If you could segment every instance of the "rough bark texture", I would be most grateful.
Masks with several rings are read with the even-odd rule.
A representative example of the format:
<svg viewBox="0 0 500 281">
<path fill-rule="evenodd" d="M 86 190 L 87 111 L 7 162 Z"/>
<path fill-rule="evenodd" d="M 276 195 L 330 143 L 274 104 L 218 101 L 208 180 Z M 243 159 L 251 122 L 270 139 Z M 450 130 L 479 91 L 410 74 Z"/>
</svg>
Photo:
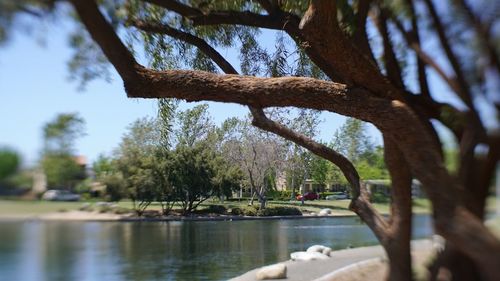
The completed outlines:
<svg viewBox="0 0 500 281">
<path fill-rule="evenodd" d="M 384 155 L 387 166 L 391 175 L 392 185 L 391 191 L 392 197 L 390 226 L 388 230 L 386 245 L 390 263 L 390 268 L 388 280 L 412 280 L 412 274 L 410 243 L 411 237 L 412 215 L 411 211 L 412 205 L 411 194 L 412 176 L 408 166 L 401 152 L 398 148 L 396 143 L 386 137 L 384 139 Z"/>
</svg>

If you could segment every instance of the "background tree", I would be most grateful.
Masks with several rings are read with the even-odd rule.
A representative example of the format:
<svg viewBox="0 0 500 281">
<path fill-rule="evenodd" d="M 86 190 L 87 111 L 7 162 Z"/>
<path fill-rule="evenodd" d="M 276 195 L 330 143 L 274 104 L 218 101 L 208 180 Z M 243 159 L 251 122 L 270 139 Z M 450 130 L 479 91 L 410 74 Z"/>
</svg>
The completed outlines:
<svg viewBox="0 0 500 281">
<path fill-rule="evenodd" d="M 466 1 L 451 1 L 436 6 L 432 0 L 398 1 L 389 6 L 386 2 L 313 0 L 309 1 L 216 1 L 210 2 L 157 0 L 117 2 L 105 1 L 72 0 L 71 3 L 88 33 L 81 38 L 94 40 L 96 46 L 84 40 L 74 45 L 78 53 L 80 70 L 97 70 L 106 61 L 83 55 L 100 49 L 122 78 L 128 96 L 146 98 L 177 98 L 192 101 L 206 100 L 238 103 L 249 107 L 253 117 L 253 125 L 286 138 L 329 160 L 340 168 L 354 191 L 351 207 L 371 228 L 386 250 L 390 261 L 390 280 L 408 280 L 412 278 L 409 240 L 411 236 L 411 180 L 413 176 L 421 182 L 433 206 L 433 215 L 436 231 L 447 239 L 447 249 L 442 259 L 437 259 L 438 267 L 447 267 L 455 278 L 494 280 L 499 277 L 500 241 L 484 226 L 485 204 L 489 186 L 499 158 L 499 138 L 485 127 L 477 101 L 479 96 L 496 115 L 499 111 L 497 82 L 500 74 L 500 61 L 497 41 L 500 35 L 495 27 L 499 19 L 497 6 L 488 1 L 474 1 L 473 8 Z M 384 140 L 384 157 L 391 177 L 393 198 L 390 218 L 383 217 L 372 209 L 355 167 L 341 154 L 267 117 L 263 108 L 289 106 L 334 112 L 372 123 L 381 130 Z M 460 148 L 458 175 L 451 174 L 445 169 L 441 144 L 431 120 L 437 120 L 452 131 Z M 119 35 L 127 33 L 144 46 L 147 54 L 153 57 L 161 56 L 170 68 L 162 71 L 139 64 L 130 49 L 134 44 L 124 44 Z M 427 81 L 430 75 L 443 81 L 463 106 L 459 107 L 437 101 L 435 90 Z M 256 40 L 259 28 L 278 30 L 280 34 L 274 51 L 267 52 Z M 240 48 L 242 76 L 215 48 Z M 489 148 L 486 157 L 474 154 L 479 144 Z M 425 41 L 433 35 L 438 43 L 429 51 Z M 413 65 L 414 69 L 403 69 L 401 63 Z M 216 65 L 226 74 L 215 74 Z M 409 70 L 413 75 L 402 75 Z"/>
<path fill-rule="evenodd" d="M 138 215 L 142 215 L 144 211 L 157 197 L 157 190 L 159 178 L 154 174 L 156 161 L 155 157 L 160 141 L 160 134 L 155 120 L 144 118 L 137 120 L 129 126 L 128 131 L 123 137 L 121 142 L 115 154 L 117 155 L 116 162 L 117 168 L 125 183 L 127 190 L 127 196 L 132 200 L 134 208 Z"/>
<path fill-rule="evenodd" d="M 176 196 L 182 207 L 183 214 L 190 214 L 200 204 L 209 198 L 214 194 L 214 187 L 213 178 L 215 173 L 211 162 L 213 155 L 209 150 L 205 150 L 203 144 L 199 144 L 194 147 L 190 147 L 181 145 L 176 149 L 172 155 L 170 166 L 171 167 L 170 180 L 175 191 Z"/>
<path fill-rule="evenodd" d="M 77 139 L 85 134 L 85 122 L 78 114 L 70 113 L 68 114 L 59 114 L 51 121 L 45 124 L 43 128 L 43 134 L 44 146 L 42 154 L 41 165 L 47 177 L 47 183 L 49 187 L 58 188 L 66 188 L 72 189 L 77 183 L 85 178 L 85 171 L 78 163 L 74 150 L 75 143 Z"/>
<path fill-rule="evenodd" d="M 281 158 L 283 154 L 282 147 L 282 142 L 274 136 L 255 128 L 251 126 L 249 119 L 244 120 L 239 120 L 233 127 L 233 131 L 230 135 L 225 144 L 225 154 L 233 163 L 238 165 L 245 176 L 246 181 L 251 191 L 252 199 L 250 203 L 253 204 L 253 196 L 257 196 L 261 209 L 264 209 L 267 201 L 265 193 L 270 189 L 268 178 L 281 170 Z"/>
<path fill-rule="evenodd" d="M 199 141 L 207 139 L 210 132 L 214 130 L 214 125 L 209 113 L 207 104 L 202 104 L 182 112 L 179 112 L 177 117 L 178 127 L 175 131 L 177 146 L 183 146 L 192 147 Z"/>
<path fill-rule="evenodd" d="M 10 176 L 17 172 L 18 169 L 20 164 L 20 159 L 19 154 L 15 151 L 9 148 L 0 148 L 0 182 L 1 182 Z"/>
</svg>

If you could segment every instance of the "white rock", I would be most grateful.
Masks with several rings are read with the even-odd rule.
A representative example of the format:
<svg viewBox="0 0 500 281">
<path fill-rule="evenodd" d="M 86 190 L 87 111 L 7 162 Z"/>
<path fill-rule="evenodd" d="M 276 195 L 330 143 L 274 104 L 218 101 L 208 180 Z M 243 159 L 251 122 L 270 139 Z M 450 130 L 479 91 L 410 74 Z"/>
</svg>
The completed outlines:
<svg viewBox="0 0 500 281">
<path fill-rule="evenodd" d="M 273 264 L 275 265 L 271 265 L 260 268 L 256 273 L 256 276 L 257 280 L 281 279 L 286 279 L 287 269 L 286 265 L 282 264 Z"/>
<path fill-rule="evenodd" d="M 325 249 L 329 249 L 331 252 L 331 248 L 321 245 L 314 245 L 312 246 L 311 246 L 305 251 L 310 252 L 317 252 L 322 253 Z"/>
<path fill-rule="evenodd" d="M 330 208 L 327 208 L 320 210 L 318 214 L 320 216 L 326 216 L 332 213 L 332 210 Z"/>
<path fill-rule="evenodd" d="M 305 252 L 301 251 L 299 252 L 292 252 L 290 256 L 292 260 L 297 261 L 303 261 L 318 260 L 322 260 L 330 258 L 326 255 L 322 253 L 318 252 Z"/>
<path fill-rule="evenodd" d="M 332 249 L 328 247 L 325 247 L 322 252 L 322 254 L 327 255 L 325 256 L 330 256 L 332 252 Z"/>
</svg>

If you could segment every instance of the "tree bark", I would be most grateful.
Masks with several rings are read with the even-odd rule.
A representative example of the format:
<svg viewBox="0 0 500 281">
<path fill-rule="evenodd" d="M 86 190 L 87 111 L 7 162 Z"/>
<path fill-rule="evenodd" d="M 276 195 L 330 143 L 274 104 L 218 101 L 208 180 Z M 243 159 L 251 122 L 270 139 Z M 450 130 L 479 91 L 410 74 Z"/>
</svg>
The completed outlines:
<svg viewBox="0 0 500 281">
<path fill-rule="evenodd" d="M 387 167 L 390 173 L 392 182 L 391 189 L 392 200 L 391 203 L 391 217 L 390 226 L 388 230 L 387 240 L 385 242 L 390 264 L 389 274 L 387 279 L 392 281 L 405 280 L 412 280 L 412 268 L 410 243 L 411 239 L 412 219 L 412 205 L 411 194 L 412 176 L 409 168 L 401 152 L 394 141 L 387 137 L 384 137 L 384 156 Z"/>
</svg>

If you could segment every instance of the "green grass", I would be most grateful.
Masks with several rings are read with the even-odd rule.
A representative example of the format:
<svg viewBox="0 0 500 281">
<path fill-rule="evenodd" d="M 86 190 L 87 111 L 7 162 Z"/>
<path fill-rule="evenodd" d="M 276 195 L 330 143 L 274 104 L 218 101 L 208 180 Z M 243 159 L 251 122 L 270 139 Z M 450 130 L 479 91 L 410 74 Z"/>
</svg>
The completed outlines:
<svg viewBox="0 0 500 281">
<path fill-rule="evenodd" d="M 83 202 L 59 202 L 37 201 L 30 201 L 8 200 L 0 200 L 0 216 L 5 215 L 37 215 L 49 213 L 54 212 L 76 210 L 80 208 L 83 204 Z"/>
<path fill-rule="evenodd" d="M 78 210 L 85 202 L 60 202 L 38 201 L 4 200 L 0 200 L 0 216 L 13 215 L 38 215 L 52 212 Z M 351 200 L 316 200 L 314 201 L 306 201 L 303 206 L 300 201 L 268 201 L 268 206 L 291 206 L 299 208 L 303 212 L 318 212 L 324 208 L 328 208 L 332 209 L 334 215 L 356 215 L 348 209 Z M 236 207 L 242 207 L 247 206 L 248 201 L 226 201 L 222 203 L 215 199 L 209 199 L 199 206 L 201 209 L 213 204 L 222 205 L 229 209 Z M 413 202 L 413 213 L 430 213 L 431 209 L 430 202 L 426 199 L 415 199 Z M 387 214 L 390 212 L 390 203 L 375 203 L 374 206 L 380 213 Z M 489 197 L 487 203 L 488 212 L 494 212 L 496 204 L 499 199 Z M 118 203 L 119 207 L 128 209 L 132 209 L 132 201 L 125 200 Z M 161 210 L 161 206 L 157 203 L 152 203 L 147 210 Z M 259 203 L 255 199 L 254 203 L 257 207 Z M 180 205 L 177 205 L 173 208 L 180 208 Z M 96 201 L 87 201 L 93 203 Z"/>
</svg>

